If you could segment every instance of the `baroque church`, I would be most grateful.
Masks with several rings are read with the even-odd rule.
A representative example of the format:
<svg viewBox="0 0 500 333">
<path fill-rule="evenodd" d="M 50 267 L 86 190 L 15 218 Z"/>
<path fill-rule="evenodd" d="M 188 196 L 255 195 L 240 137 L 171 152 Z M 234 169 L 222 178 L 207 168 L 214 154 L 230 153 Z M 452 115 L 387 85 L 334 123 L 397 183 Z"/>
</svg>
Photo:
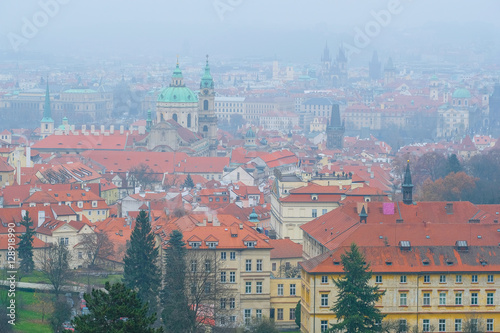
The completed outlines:
<svg viewBox="0 0 500 333">
<path fill-rule="evenodd" d="M 154 124 L 149 111 L 148 114 L 147 127 L 149 131 L 149 135 L 135 145 L 139 147 L 144 146 L 153 151 L 181 151 L 193 156 L 216 156 L 217 146 L 217 118 L 215 114 L 215 100 L 214 82 L 211 74 L 207 55 L 206 65 L 200 84 L 200 89 L 198 96 L 184 84 L 184 79 L 178 61 L 172 76 L 170 85 L 159 93 L 156 108 L 156 119 Z"/>
</svg>

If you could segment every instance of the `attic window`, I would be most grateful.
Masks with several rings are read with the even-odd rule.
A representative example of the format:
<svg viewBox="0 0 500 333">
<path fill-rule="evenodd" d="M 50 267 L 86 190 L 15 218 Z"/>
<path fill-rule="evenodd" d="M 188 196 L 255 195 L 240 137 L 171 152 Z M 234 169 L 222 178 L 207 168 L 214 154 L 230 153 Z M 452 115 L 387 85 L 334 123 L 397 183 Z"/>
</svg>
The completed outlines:
<svg viewBox="0 0 500 333">
<path fill-rule="evenodd" d="M 422 261 L 422 263 L 424 266 L 428 266 L 430 264 L 429 260 L 425 259 Z"/>
<path fill-rule="evenodd" d="M 314 201 L 318 200 L 318 195 L 317 194 L 313 194 L 311 197 L 312 200 Z"/>
<path fill-rule="evenodd" d="M 256 245 L 256 241 L 246 241 L 245 240 L 244 245 L 248 247 L 246 248 L 254 248 Z"/>
<path fill-rule="evenodd" d="M 488 263 L 486 260 L 482 259 L 481 258 L 480 262 L 482 266 L 486 266 Z"/>
<path fill-rule="evenodd" d="M 333 262 L 334 265 L 340 265 L 340 262 L 338 260 L 334 259 Z"/>
<path fill-rule="evenodd" d="M 390 265 L 388 266 L 392 265 L 392 261 L 390 260 L 386 260 L 385 264 L 386 262 L 386 265 Z"/>
<path fill-rule="evenodd" d="M 446 259 L 446 264 L 449 265 L 449 266 L 454 264 L 454 262 L 450 259 Z"/>
<path fill-rule="evenodd" d="M 200 247 L 201 246 L 201 242 L 189 242 L 189 245 L 194 249 L 196 249 Z"/>
<path fill-rule="evenodd" d="M 215 249 L 217 247 L 218 243 L 219 242 L 207 242 L 207 244 L 208 248 L 213 249 Z"/>
</svg>

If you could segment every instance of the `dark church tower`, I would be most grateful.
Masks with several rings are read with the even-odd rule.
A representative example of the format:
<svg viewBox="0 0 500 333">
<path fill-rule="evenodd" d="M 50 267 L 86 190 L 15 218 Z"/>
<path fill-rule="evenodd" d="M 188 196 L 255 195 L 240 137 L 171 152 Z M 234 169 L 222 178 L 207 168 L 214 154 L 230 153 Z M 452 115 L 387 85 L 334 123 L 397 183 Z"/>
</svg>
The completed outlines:
<svg viewBox="0 0 500 333">
<path fill-rule="evenodd" d="M 412 184 L 410 168 L 409 164 L 409 160 L 408 159 L 407 165 L 404 176 L 403 185 L 402 183 L 403 202 L 404 204 L 409 205 L 413 204 L 412 194 L 413 184 Z"/>
<path fill-rule="evenodd" d="M 341 122 L 340 117 L 339 104 L 332 104 L 332 111 L 330 123 L 326 130 L 327 138 L 327 149 L 338 149 L 343 150 L 343 142 L 345 130 L 344 126 Z"/>
<path fill-rule="evenodd" d="M 217 146 L 217 117 L 215 114 L 215 99 L 214 82 L 210 72 L 210 69 L 208 61 L 208 54 L 205 69 L 200 83 L 199 102 L 199 115 L 198 132 L 202 134 L 203 137 L 209 139 L 209 156 L 216 156 Z"/>
</svg>

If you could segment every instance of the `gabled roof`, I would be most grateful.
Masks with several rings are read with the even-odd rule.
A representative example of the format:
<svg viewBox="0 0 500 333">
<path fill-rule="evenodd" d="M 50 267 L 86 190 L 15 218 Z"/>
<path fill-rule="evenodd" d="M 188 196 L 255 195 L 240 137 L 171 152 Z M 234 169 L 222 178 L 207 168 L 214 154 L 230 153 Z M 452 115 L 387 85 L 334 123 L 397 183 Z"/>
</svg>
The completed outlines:
<svg viewBox="0 0 500 333">
<path fill-rule="evenodd" d="M 270 255 L 271 259 L 298 258 L 302 258 L 302 245 L 294 242 L 288 238 L 283 239 L 269 239 L 269 243 L 273 248 Z"/>
</svg>

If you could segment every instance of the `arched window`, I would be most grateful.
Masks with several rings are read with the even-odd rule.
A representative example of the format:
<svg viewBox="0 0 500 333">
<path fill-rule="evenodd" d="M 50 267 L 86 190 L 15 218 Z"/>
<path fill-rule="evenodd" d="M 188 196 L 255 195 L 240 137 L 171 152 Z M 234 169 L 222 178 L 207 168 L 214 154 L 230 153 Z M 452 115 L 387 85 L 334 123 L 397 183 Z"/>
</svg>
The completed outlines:
<svg viewBox="0 0 500 333">
<path fill-rule="evenodd" d="M 208 132 L 208 127 L 206 124 L 203 128 L 203 132 Z"/>
<path fill-rule="evenodd" d="M 175 112 L 172 117 L 172 119 L 176 121 L 177 123 L 178 120 L 177 115 Z"/>
<path fill-rule="evenodd" d="M 203 110 L 208 110 L 208 103 L 209 105 L 208 100 L 204 100 L 203 105 Z"/>
<path fill-rule="evenodd" d="M 191 127 L 191 114 L 188 114 L 187 119 L 187 126 L 188 128 Z"/>
</svg>

